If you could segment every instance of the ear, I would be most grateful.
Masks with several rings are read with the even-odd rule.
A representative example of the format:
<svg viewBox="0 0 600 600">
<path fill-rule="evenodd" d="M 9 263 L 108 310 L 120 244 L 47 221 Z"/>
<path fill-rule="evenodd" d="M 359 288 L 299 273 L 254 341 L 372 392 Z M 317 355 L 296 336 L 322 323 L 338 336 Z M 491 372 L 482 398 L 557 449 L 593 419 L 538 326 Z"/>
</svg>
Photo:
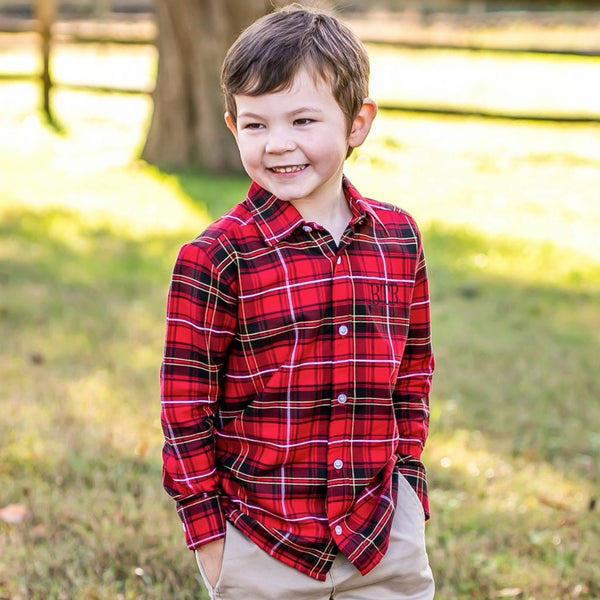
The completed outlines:
<svg viewBox="0 0 600 600">
<path fill-rule="evenodd" d="M 373 121 L 377 113 L 377 106 L 374 100 L 370 98 L 365 98 L 357 116 L 353 121 L 350 133 L 348 139 L 348 145 L 352 148 L 359 146 L 364 142 L 370 130 Z"/>
<path fill-rule="evenodd" d="M 232 133 L 236 139 L 236 142 L 238 138 L 238 134 L 236 125 L 234 121 L 229 112 L 225 112 L 224 117 L 227 127 Z"/>
</svg>

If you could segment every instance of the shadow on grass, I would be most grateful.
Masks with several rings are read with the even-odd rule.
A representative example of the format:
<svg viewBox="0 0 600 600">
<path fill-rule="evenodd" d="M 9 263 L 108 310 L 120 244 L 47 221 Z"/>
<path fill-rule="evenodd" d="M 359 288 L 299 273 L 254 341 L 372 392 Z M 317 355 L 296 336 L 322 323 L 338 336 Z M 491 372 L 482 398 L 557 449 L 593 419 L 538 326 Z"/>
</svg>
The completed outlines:
<svg viewBox="0 0 600 600">
<path fill-rule="evenodd" d="M 0 317 L 3 340 L 2 371 L 7 419 L 0 421 L 0 506 L 26 498 L 33 516 L 20 530 L 0 529 L 0 551 L 8 563 L 0 569 L 0 591 L 10 596 L 27 590 L 30 598 L 94 597 L 197 598 L 198 577 L 183 542 L 173 507 L 160 486 L 157 374 L 164 332 L 164 306 L 170 272 L 181 239 L 179 235 L 129 238 L 106 227 L 86 226 L 69 210 L 11 212 L 0 223 L 3 253 Z M 533 283 L 495 275 L 472 258 L 495 252 L 509 260 L 519 260 L 511 244 L 437 225 L 424 231 L 432 283 L 434 332 L 438 366 L 432 403 L 431 480 L 434 520 L 428 532 L 440 598 L 489 598 L 513 582 L 539 597 L 560 597 L 581 584 L 580 598 L 594 598 L 600 593 L 592 568 L 598 561 L 598 524 L 581 511 L 533 502 L 544 485 L 576 489 L 580 481 L 598 485 L 600 412 L 597 367 L 599 289 L 580 281 L 581 276 L 567 270 L 553 283 Z M 248 184 L 240 178 L 224 188 L 212 178 L 177 174 L 181 186 L 216 217 L 238 200 Z M 452 464 L 437 460 L 447 450 Z M 26 558 L 36 553 L 35 568 Z M 501 503 L 512 498 L 514 510 Z"/>
<path fill-rule="evenodd" d="M 39 110 L 40 119 L 52 132 L 61 137 L 66 138 L 68 133 L 68 131 L 64 124 L 57 118 L 55 113 L 51 111 L 50 114 L 41 108 Z"/>
</svg>

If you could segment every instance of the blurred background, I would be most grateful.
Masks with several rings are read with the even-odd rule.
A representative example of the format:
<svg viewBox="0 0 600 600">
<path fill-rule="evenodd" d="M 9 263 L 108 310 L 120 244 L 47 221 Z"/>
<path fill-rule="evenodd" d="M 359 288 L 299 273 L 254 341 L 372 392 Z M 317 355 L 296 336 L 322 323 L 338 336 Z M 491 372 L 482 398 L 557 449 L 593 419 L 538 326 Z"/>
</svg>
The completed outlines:
<svg viewBox="0 0 600 600">
<path fill-rule="evenodd" d="M 185 547 L 177 515 L 161 484 L 158 372 L 162 353 L 166 292 L 177 249 L 244 196 L 248 184 L 223 121 L 218 76 L 222 55 L 240 29 L 277 3 L 262 0 L 186 1 L 87 0 L 25 2 L 0 0 L 0 407 L 0 600 L 127 599 L 187 599 L 204 597 L 192 554 Z M 347 1 L 335 2 L 335 10 L 364 40 L 372 61 L 371 94 L 381 107 L 370 138 L 348 160 L 346 172 L 363 194 L 402 206 L 416 217 L 424 235 L 431 281 L 434 339 L 438 365 L 431 400 L 431 434 L 423 459 L 429 467 L 432 513 L 426 532 L 440 600 L 512 598 L 543 600 L 600 598 L 600 372 L 600 10 L 596 1 Z"/>
</svg>

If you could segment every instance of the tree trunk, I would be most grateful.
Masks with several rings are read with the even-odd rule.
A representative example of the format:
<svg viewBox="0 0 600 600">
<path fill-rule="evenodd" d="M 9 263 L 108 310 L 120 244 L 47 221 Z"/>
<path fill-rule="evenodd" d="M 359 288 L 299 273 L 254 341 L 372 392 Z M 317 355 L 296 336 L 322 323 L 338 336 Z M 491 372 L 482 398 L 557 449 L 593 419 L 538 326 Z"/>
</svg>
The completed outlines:
<svg viewBox="0 0 600 600">
<path fill-rule="evenodd" d="M 51 97 L 52 81 L 50 67 L 50 58 L 52 35 L 52 25 L 55 17 L 56 7 L 55 0 L 36 0 L 35 5 L 35 15 L 37 20 L 40 37 L 40 48 L 42 56 L 42 71 L 40 76 L 42 92 L 42 107 L 47 119 L 50 123 L 54 123 L 54 117 L 51 104 Z"/>
<path fill-rule="evenodd" d="M 224 107 L 220 85 L 220 68 L 226 51 L 243 28 L 268 11 L 270 3 L 266 0 L 156 0 L 156 14 L 158 25 L 158 42 L 159 60 L 156 86 L 154 94 L 154 113 L 142 157 L 149 162 L 172 168 L 194 167 L 213 172 L 236 172 L 241 170 L 241 164 L 235 143 L 223 120 Z"/>
<path fill-rule="evenodd" d="M 243 29 L 261 16 L 279 6 L 288 4 L 291 0 L 155 0 L 158 29 L 158 44 L 159 59 L 156 85 L 154 93 L 154 111 L 142 157 L 149 162 L 172 168 L 196 168 L 211 172 L 242 172 L 242 167 L 236 145 L 223 120 L 224 105 L 220 84 L 220 70 L 226 51 Z M 301 3 L 325 5 L 324 1 L 309 0 Z"/>
</svg>

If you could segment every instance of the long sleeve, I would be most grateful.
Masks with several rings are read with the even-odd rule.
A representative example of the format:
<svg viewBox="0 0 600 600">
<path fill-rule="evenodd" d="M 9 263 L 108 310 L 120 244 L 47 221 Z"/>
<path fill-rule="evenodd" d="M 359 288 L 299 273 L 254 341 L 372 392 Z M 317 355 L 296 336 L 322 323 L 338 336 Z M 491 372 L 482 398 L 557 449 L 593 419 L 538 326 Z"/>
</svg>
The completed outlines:
<svg viewBox="0 0 600 600">
<path fill-rule="evenodd" d="M 431 341 L 430 320 L 429 290 L 426 266 L 422 245 L 419 236 L 418 255 L 416 266 L 414 289 L 410 306 L 410 315 L 408 335 L 394 393 L 394 404 L 400 439 L 397 451 L 400 470 L 412 484 L 423 504 L 426 515 L 429 515 L 424 466 L 419 460 L 428 434 L 429 424 L 429 395 L 434 367 L 434 360 Z"/>
<path fill-rule="evenodd" d="M 226 277 L 223 270 L 217 268 L 202 246 L 192 243 L 181 249 L 174 268 L 167 305 L 167 324 L 165 349 L 161 372 L 161 421 L 165 438 L 163 450 L 163 482 L 166 490 L 176 501 L 179 514 L 182 520 L 188 547 L 193 548 L 223 536 L 225 532 L 225 522 L 219 501 L 219 485 L 215 461 L 214 421 L 220 397 L 220 377 L 230 342 L 236 330 L 236 302 L 231 277 Z"/>
</svg>

